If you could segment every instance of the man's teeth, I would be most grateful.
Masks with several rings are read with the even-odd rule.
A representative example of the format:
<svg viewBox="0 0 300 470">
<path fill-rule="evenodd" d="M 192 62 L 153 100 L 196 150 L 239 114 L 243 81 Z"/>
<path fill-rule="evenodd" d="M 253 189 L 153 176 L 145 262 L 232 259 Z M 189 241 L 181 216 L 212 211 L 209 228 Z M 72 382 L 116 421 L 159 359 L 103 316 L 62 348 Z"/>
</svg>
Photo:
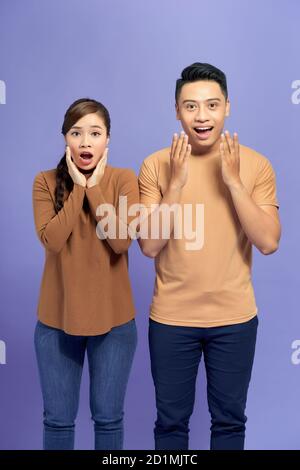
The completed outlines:
<svg viewBox="0 0 300 470">
<path fill-rule="evenodd" d="M 194 128 L 197 133 L 203 132 L 210 131 L 214 128 L 212 127 L 197 127 L 195 128 Z"/>
</svg>

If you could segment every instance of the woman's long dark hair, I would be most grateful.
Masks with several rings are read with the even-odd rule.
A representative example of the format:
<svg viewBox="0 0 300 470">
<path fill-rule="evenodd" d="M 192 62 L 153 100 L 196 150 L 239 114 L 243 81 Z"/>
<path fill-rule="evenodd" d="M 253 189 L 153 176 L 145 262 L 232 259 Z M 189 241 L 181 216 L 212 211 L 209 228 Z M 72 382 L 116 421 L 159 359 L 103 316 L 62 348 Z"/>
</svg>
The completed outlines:
<svg viewBox="0 0 300 470">
<path fill-rule="evenodd" d="M 97 113 L 104 121 L 108 137 L 110 134 L 110 119 L 109 112 L 103 104 L 95 100 L 87 98 L 77 99 L 74 103 L 72 103 L 65 113 L 64 120 L 62 127 L 62 134 L 65 136 L 72 126 L 80 119 L 86 115 L 92 113 Z M 60 211 L 63 206 L 65 191 L 71 192 L 74 184 L 68 170 L 66 159 L 66 155 L 65 153 L 57 165 L 56 172 L 55 204 L 56 212 Z M 84 204 L 84 209 L 87 210 L 86 204 Z"/>
</svg>

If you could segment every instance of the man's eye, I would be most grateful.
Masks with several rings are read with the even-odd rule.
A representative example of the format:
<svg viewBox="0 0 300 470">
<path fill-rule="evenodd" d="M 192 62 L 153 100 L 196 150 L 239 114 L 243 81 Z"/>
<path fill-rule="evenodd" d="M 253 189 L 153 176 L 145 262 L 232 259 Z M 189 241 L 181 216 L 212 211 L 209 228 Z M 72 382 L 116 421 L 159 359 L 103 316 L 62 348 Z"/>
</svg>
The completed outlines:
<svg viewBox="0 0 300 470">
<path fill-rule="evenodd" d="M 187 104 L 187 109 L 190 109 L 195 108 L 195 105 L 191 104 L 189 104 L 188 106 Z"/>
<path fill-rule="evenodd" d="M 215 103 L 211 103 L 210 106 L 212 109 L 216 108 L 217 104 Z"/>
</svg>

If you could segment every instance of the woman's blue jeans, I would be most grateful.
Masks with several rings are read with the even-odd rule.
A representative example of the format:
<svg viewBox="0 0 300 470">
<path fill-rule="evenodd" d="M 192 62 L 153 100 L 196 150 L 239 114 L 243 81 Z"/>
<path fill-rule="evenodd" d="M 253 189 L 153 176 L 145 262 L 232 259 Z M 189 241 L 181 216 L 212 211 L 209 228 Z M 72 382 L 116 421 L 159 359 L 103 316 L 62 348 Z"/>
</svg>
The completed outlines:
<svg viewBox="0 0 300 470">
<path fill-rule="evenodd" d="M 53 449 L 74 449 L 74 441 L 75 421 L 78 410 L 80 386 L 85 354 L 87 350 L 90 379 L 90 406 L 92 418 L 94 422 L 95 440 L 95 449 L 108 450 L 123 449 L 123 428 L 124 402 L 127 384 L 137 343 L 137 331 L 134 319 L 124 324 L 113 328 L 106 334 L 94 336 L 75 336 L 67 334 L 61 330 L 46 325 L 38 321 L 35 330 L 34 339 L 41 385 L 44 405 L 44 427 L 43 448 L 48 450 Z"/>
</svg>

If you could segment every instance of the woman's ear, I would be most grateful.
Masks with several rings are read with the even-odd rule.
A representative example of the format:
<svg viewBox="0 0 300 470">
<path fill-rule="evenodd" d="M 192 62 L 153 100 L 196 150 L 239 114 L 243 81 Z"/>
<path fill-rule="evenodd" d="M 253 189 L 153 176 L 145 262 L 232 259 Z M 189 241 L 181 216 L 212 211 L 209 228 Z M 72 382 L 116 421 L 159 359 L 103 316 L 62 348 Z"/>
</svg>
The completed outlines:
<svg viewBox="0 0 300 470">
<path fill-rule="evenodd" d="M 110 137 L 107 137 L 106 144 L 107 147 L 109 145 Z"/>
</svg>

